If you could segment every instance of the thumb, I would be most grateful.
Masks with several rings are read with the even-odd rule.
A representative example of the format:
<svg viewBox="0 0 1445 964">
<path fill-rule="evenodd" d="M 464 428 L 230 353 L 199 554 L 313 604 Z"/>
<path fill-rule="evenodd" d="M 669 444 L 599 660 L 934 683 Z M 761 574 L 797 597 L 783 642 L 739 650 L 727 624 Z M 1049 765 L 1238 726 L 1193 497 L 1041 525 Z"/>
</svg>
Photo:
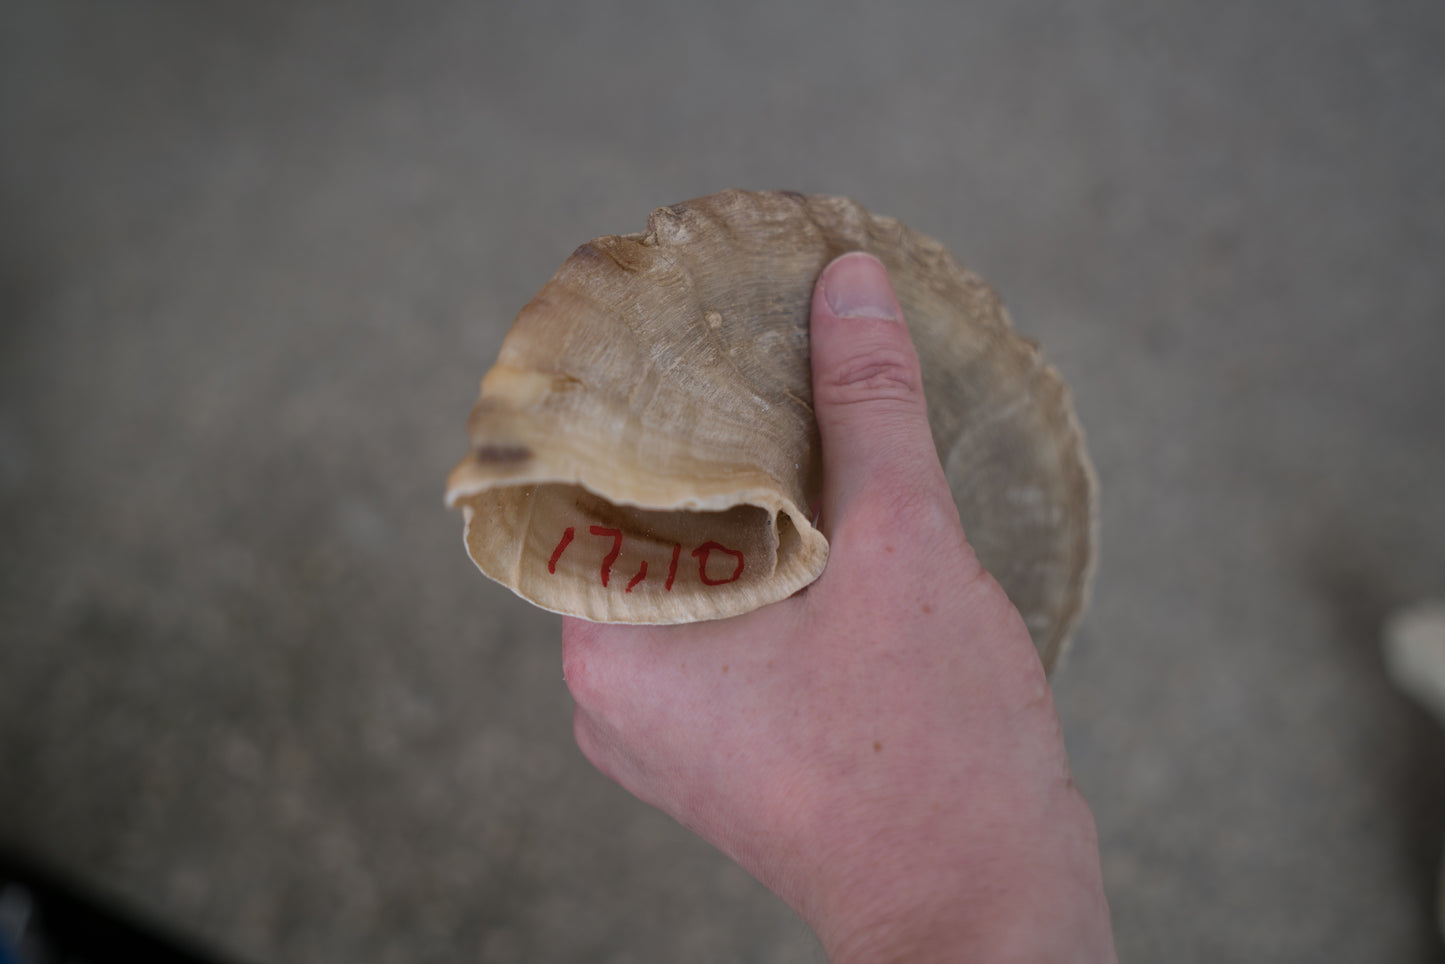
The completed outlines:
<svg viewBox="0 0 1445 964">
<path fill-rule="evenodd" d="M 842 255 L 825 268 L 816 284 L 811 311 L 811 348 L 814 405 L 821 438 L 824 476 L 823 515 L 834 528 L 860 498 L 872 493 L 883 498 L 883 505 L 895 504 L 902 493 L 947 496 L 947 487 L 929 429 L 919 361 L 886 269 L 877 258 L 861 251 Z"/>
</svg>

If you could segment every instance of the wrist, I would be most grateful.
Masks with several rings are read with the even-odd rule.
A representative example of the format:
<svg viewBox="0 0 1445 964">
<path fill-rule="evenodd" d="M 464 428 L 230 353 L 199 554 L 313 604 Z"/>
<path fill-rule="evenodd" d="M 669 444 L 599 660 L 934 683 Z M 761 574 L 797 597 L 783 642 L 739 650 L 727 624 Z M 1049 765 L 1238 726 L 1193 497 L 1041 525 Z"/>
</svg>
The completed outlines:
<svg viewBox="0 0 1445 964">
<path fill-rule="evenodd" d="M 1051 823 L 1049 831 L 1021 837 L 1001 827 L 961 846 L 942 841 L 931 847 L 890 848 L 892 854 L 925 853 L 925 859 L 905 862 L 884 858 L 832 877 L 830 887 L 805 918 L 814 927 L 833 964 L 865 964 L 951 962 L 959 960 L 1041 962 L 1113 962 L 1115 958 L 1108 910 L 1102 887 L 1095 828 L 1086 804 L 1076 795 L 1066 819 Z"/>
</svg>

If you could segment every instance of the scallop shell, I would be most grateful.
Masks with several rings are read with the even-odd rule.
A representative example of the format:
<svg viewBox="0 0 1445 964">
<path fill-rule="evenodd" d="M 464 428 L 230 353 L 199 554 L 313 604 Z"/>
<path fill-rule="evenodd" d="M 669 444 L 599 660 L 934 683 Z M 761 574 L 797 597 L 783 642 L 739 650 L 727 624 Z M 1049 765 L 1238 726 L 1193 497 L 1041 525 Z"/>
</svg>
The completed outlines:
<svg viewBox="0 0 1445 964">
<path fill-rule="evenodd" d="M 601 237 L 579 247 L 515 320 L 467 424 L 473 448 L 447 479 L 447 502 L 464 510 L 466 549 L 483 572 L 543 608 L 601 622 L 675 623 L 733 616 L 787 597 L 823 572 L 828 546 L 811 513 L 820 489 L 819 441 L 812 408 L 807 326 L 814 282 L 831 258 L 852 250 L 870 251 L 887 265 L 920 356 L 932 432 L 970 543 L 1022 612 L 1045 666 L 1051 668 L 1084 610 L 1095 552 L 1094 482 L 1066 386 L 1032 342 L 1015 334 L 996 294 L 936 242 L 842 197 L 728 191 L 654 211 L 644 233 Z"/>
</svg>

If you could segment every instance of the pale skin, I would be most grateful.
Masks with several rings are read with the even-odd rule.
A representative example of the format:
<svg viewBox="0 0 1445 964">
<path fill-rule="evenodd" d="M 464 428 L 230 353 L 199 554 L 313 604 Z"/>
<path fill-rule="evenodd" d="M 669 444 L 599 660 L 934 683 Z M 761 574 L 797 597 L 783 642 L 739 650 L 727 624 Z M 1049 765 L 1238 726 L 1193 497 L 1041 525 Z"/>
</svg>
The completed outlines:
<svg viewBox="0 0 1445 964">
<path fill-rule="evenodd" d="M 597 768 L 642 800 L 666 812 L 736 861 L 803 916 L 834 962 L 1027 961 L 1113 961 L 1115 957 L 1093 818 L 1070 773 L 1052 694 L 1022 618 L 968 545 L 929 434 L 918 361 L 882 264 L 856 252 L 829 264 L 815 290 L 811 324 L 814 400 L 825 463 L 820 523 L 832 547 L 826 570 L 814 584 L 787 600 L 729 620 L 664 627 L 603 625 L 564 619 L 563 670 L 576 704 L 574 728 L 581 751 Z"/>
</svg>

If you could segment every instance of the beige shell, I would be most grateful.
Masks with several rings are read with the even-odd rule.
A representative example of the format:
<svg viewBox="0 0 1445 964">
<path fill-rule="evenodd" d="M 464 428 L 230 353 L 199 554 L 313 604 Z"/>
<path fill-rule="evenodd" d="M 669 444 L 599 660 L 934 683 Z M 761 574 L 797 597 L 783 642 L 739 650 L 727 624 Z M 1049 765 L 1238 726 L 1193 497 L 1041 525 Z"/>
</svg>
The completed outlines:
<svg viewBox="0 0 1445 964">
<path fill-rule="evenodd" d="M 923 365 L 932 432 L 970 542 L 1023 614 L 1046 666 L 1052 667 L 1084 609 L 1094 554 L 1094 483 L 1065 385 L 1032 343 L 1014 333 L 996 294 L 930 239 L 841 197 L 727 191 L 652 212 L 645 233 L 599 238 L 580 246 L 515 320 L 468 423 L 472 449 L 448 478 L 447 503 L 464 509 L 467 551 L 483 572 L 543 608 L 601 622 L 672 623 L 733 616 L 788 597 L 822 573 L 828 548 L 811 515 L 820 487 L 817 428 L 812 411 L 807 331 L 812 288 L 823 267 L 838 254 L 861 249 L 877 255 L 889 269 Z"/>
</svg>

